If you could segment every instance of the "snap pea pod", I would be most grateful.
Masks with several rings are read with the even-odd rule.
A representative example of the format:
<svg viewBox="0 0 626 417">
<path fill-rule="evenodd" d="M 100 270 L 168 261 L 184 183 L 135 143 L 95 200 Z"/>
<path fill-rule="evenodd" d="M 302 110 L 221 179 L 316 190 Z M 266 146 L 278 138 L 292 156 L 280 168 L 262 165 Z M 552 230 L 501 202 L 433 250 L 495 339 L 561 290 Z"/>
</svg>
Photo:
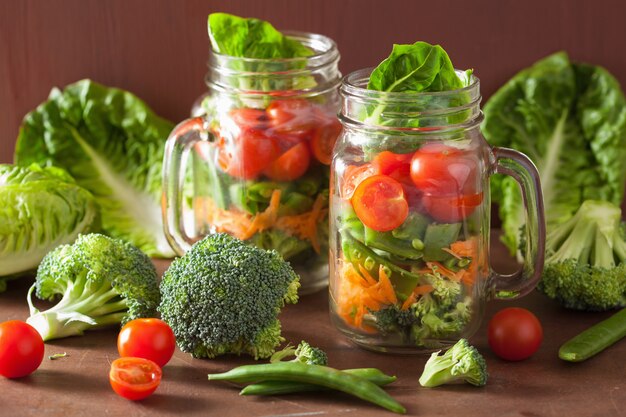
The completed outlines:
<svg viewBox="0 0 626 417">
<path fill-rule="evenodd" d="M 240 395 L 276 395 L 303 392 L 317 391 L 327 389 L 318 385 L 308 383 L 288 381 L 265 381 L 259 383 L 246 386 L 241 390 Z M 346 369 L 341 371 L 366 379 L 379 386 L 383 386 L 391 383 L 396 380 L 396 376 L 390 376 L 385 374 L 377 368 L 359 368 L 355 369 Z"/>
<path fill-rule="evenodd" d="M 575 362 L 583 361 L 595 355 L 624 337 L 626 337 L 626 308 L 603 321 L 596 324 L 563 344 L 559 350 L 559 358 L 566 361 Z"/>
<path fill-rule="evenodd" d="M 267 364 L 241 366 L 224 373 L 207 375 L 209 380 L 222 380 L 240 383 L 255 382 L 273 380 L 303 382 L 322 386 L 344 392 L 380 406 L 394 412 L 404 414 L 406 409 L 378 386 L 367 380 L 357 376 L 346 373 L 330 367 L 292 362 L 280 362 Z"/>
</svg>

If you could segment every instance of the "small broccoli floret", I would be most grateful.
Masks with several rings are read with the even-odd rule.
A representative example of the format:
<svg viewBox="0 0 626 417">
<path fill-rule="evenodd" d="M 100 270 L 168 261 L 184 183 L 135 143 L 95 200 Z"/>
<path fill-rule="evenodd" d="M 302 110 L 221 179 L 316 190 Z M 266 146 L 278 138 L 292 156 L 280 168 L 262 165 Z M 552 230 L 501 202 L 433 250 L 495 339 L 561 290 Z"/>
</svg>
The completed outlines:
<svg viewBox="0 0 626 417">
<path fill-rule="evenodd" d="M 30 316 L 26 321 L 38 330 L 44 340 L 80 335 L 86 330 L 119 323 L 123 324 L 130 320 L 141 317 L 155 317 L 160 298 L 155 267 L 146 255 L 130 243 L 98 234 L 79 235 L 74 244 L 60 246 L 45 256 L 37 271 L 36 281 L 29 291 L 28 298 L 30 309 Z M 45 311 L 40 311 L 33 306 L 32 299 L 33 290 L 40 299 L 53 300 L 58 296 L 62 297 L 55 306 Z"/>
<path fill-rule="evenodd" d="M 461 339 L 442 355 L 439 355 L 440 351 L 434 352 L 426 363 L 422 374 L 419 380 L 420 385 L 427 387 L 434 387 L 456 381 L 464 381 L 476 386 L 482 386 L 486 384 L 488 376 L 485 360 L 479 352 L 464 339 Z"/>
<path fill-rule="evenodd" d="M 537 287 L 549 297 L 558 301 L 567 308 L 592 311 L 600 311 L 626 306 L 626 242 L 622 227 L 620 227 L 621 209 L 607 202 L 587 200 L 581 206 L 576 214 L 569 220 L 551 230 L 546 239 L 546 260 L 541 282 Z"/>
<path fill-rule="evenodd" d="M 277 346 L 282 342 L 280 322 L 277 317 L 285 303 L 296 303 L 298 299 L 299 277 L 277 252 L 264 250 L 244 243 L 226 234 L 213 234 L 196 243 L 183 257 L 176 259 L 165 273 L 161 285 L 162 300 L 158 309 L 175 334 L 180 349 L 195 356 L 212 358 L 224 354 L 248 354 L 258 359 L 271 356 Z"/>
<path fill-rule="evenodd" d="M 288 346 L 272 355 L 270 362 L 277 362 L 281 361 L 285 358 L 292 356 L 296 357 L 290 362 L 299 362 L 311 365 L 319 365 L 326 366 L 328 362 L 327 354 L 319 348 L 311 346 L 308 342 L 302 341 L 295 349 L 293 346 Z"/>
</svg>

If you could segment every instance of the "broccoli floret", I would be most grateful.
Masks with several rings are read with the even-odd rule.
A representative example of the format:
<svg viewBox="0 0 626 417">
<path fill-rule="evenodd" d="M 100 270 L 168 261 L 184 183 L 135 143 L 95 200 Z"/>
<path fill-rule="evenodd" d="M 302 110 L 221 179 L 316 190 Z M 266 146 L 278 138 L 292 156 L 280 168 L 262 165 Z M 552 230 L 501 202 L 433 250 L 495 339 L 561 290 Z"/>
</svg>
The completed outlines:
<svg viewBox="0 0 626 417">
<path fill-rule="evenodd" d="M 60 246 L 45 256 L 37 271 L 36 281 L 28 293 L 28 301 L 30 308 L 30 316 L 27 320 L 41 335 L 44 341 L 69 336 L 80 335 L 87 330 L 114 324 L 123 324 L 135 318 L 156 316 L 160 296 L 155 268 L 148 256 L 130 243 L 98 234 L 79 235 L 74 244 Z M 40 311 L 33 306 L 32 299 L 33 290 L 40 299 L 53 300 L 58 296 L 62 296 L 56 305 L 45 311 Z"/>
<path fill-rule="evenodd" d="M 464 381 L 476 386 L 482 386 L 486 384 L 488 376 L 485 360 L 479 352 L 464 339 L 461 339 L 442 355 L 439 355 L 440 351 L 434 352 L 426 363 L 422 374 L 419 380 L 420 385 L 427 387 L 434 387 L 456 381 Z"/>
<path fill-rule="evenodd" d="M 296 357 L 290 362 L 299 362 L 311 365 L 319 365 L 326 366 L 328 362 L 327 354 L 322 349 L 311 346 L 307 341 L 303 341 L 295 348 L 290 345 L 272 355 L 270 362 L 277 362 L 281 361 L 285 358 L 292 356 Z"/>
<path fill-rule="evenodd" d="M 607 202 L 586 200 L 574 216 L 562 224 L 557 226 L 548 233 L 546 241 L 546 259 L 541 281 L 538 288 L 549 297 L 555 299 L 567 308 L 592 311 L 600 311 L 626 306 L 626 243 L 622 227 L 620 227 L 621 212 L 620 208 Z"/>
<path fill-rule="evenodd" d="M 175 260 L 164 274 L 161 286 L 162 301 L 158 309 L 175 334 L 180 349 L 197 357 L 211 358 L 224 354 L 249 354 L 257 359 L 271 356 L 277 346 L 282 342 L 280 322 L 277 317 L 285 303 L 296 303 L 298 299 L 299 278 L 290 266 L 276 251 L 267 251 L 244 243 L 226 234 L 210 235 L 193 245 L 186 255 Z"/>
</svg>

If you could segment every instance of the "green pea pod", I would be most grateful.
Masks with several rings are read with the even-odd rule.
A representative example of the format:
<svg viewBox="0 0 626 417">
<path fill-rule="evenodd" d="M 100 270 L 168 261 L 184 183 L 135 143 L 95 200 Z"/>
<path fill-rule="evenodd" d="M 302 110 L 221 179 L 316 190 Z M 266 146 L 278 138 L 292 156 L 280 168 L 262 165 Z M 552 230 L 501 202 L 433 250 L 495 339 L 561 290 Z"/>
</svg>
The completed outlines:
<svg viewBox="0 0 626 417">
<path fill-rule="evenodd" d="M 315 196 L 320 188 L 321 182 L 318 176 L 317 178 L 311 176 L 307 176 L 299 179 L 295 182 L 295 190 L 300 193 L 304 194 L 308 196 Z"/>
<path fill-rule="evenodd" d="M 290 192 L 283 198 L 281 198 L 281 204 L 279 208 L 279 216 L 291 215 L 295 215 L 310 211 L 315 201 L 312 198 L 298 192 Z"/>
<path fill-rule="evenodd" d="M 385 251 L 389 253 L 406 259 L 415 260 L 421 259 L 423 256 L 423 251 L 416 250 L 412 245 L 412 240 L 403 240 L 392 237 L 394 236 L 389 232 L 379 232 L 365 226 L 364 233 L 364 243 L 368 246 L 377 249 Z"/>
<path fill-rule="evenodd" d="M 317 385 L 306 383 L 287 381 L 265 381 L 260 383 L 249 385 L 245 387 L 241 390 L 240 395 L 277 395 L 302 392 L 319 391 L 327 388 Z M 377 368 L 359 368 L 355 369 L 346 369 L 341 371 L 366 379 L 379 386 L 383 386 L 391 383 L 396 380 L 396 376 L 390 376 L 385 374 Z"/>
<path fill-rule="evenodd" d="M 208 380 L 221 380 L 239 383 L 266 381 L 289 381 L 309 383 L 344 392 L 380 406 L 391 411 L 402 414 L 406 413 L 406 409 L 378 386 L 365 379 L 330 367 L 292 362 L 279 362 L 270 364 L 246 365 L 235 368 L 225 373 L 208 375 Z"/>
<path fill-rule="evenodd" d="M 603 321 L 596 324 L 563 344 L 559 350 L 559 358 L 566 361 L 575 362 L 583 361 L 595 355 L 613 344 L 622 338 L 626 336 L 626 308 L 625 308 Z"/>
<path fill-rule="evenodd" d="M 285 190 L 289 187 L 289 183 L 285 183 L 269 182 L 265 181 L 263 182 L 253 182 L 247 185 L 247 196 L 250 200 L 263 203 L 269 203 L 272 195 L 275 190 L 280 189 L 283 193 L 283 198 Z"/>
</svg>

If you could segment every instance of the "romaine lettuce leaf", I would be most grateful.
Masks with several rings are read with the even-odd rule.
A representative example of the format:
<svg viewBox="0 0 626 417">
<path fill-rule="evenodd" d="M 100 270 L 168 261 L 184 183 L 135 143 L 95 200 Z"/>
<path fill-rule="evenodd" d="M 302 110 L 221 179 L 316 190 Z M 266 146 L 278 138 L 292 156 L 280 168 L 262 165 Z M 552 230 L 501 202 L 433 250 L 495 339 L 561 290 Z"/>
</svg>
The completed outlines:
<svg viewBox="0 0 626 417">
<path fill-rule="evenodd" d="M 35 164 L 27 167 L 3 164 L 0 167 L 0 277 L 0 292 L 6 287 L 5 277 L 13 277 L 36 269 L 40 262 L 47 253 L 60 245 L 71 243 L 76 239 L 79 233 L 87 233 L 99 230 L 99 209 L 92 194 L 80 186 L 62 169 L 53 167 L 43 168 Z"/>
<path fill-rule="evenodd" d="M 584 200 L 591 199 L 609 201 L 617 205 L 621 204 L 626 176 L 626 101 L 617 81 L 602 67 L 572 63 L 565 52 L 558 52 L 545 58 L 518 73 L 495 93 L 484 107 L 485 119 L 481 130 L 490 144 L 516 149 L 528 155 L 536 165 L 540 173 L 548 228 L 566 220 L 574 214 Z M 518 249 L 519 232 L 524 223 L 522 201 L 517 185 L 512 178 L 496 176 L 492 180 L 492 200 L 499 204 L 503 230 L 503 240 L 513 254 Z"/>
<path fill-rule="evenodd" d="M 57 166 L 66 169 L 76 180 L 78 184 L 93 193 L 102 210 L 102 227 L 106 234 L 129 241 L 151 256 L 168 257 L 175 255 L 164 236 L 161 213 L 161 173 L 165 141 L 173 127 L 172 123 L 155 115 L 145 103 L 130 93 L 119 89 L 109 88 L 89 80 L 83 80 L 67 86 L 63 91 L 53 89 L 48 100 L 26 116 L 21 127 L 15 151 L 15 162 L 22 166 L 37 163 L 43 166 Z"/>
</svg>

